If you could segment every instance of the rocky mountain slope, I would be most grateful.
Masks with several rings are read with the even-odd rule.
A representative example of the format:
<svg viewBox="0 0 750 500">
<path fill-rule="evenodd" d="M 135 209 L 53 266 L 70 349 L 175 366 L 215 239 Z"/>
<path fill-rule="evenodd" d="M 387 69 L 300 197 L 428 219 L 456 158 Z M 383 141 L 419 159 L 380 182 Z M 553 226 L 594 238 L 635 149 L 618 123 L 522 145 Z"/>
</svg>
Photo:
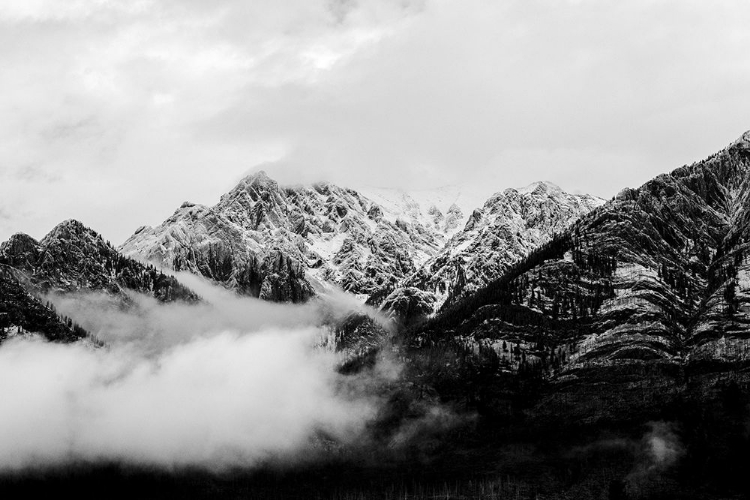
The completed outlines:
<svg viewBox="0 0 750 500">
<path fill-rule="evenodd" d="M 466 224 L 465 212 L 473 198 L 452 187 L 414 193 L 385 189 L 366 189 L 363 193 L 324 183 L 307 186 L 285 187 L 272 180 L 262 171 L 245 178 L 213 207 L 185 203 L 168 219 L 156 228 L 142 227 L 119 248 L 124 254 L 171 269 L 188 270 L 212 279 L 244 294 L 275 301 L 303 301 L 315 294 L 315 290 L 332 284 L 357 295 L 375 306 L 399 286 L 417 286 L 431 294 L 441 295 L 440 304 L 457 285 L 466 288 L 455 275 L 456 262 L 468 261 L 468 280 L 486 279 L 597 203 L 596 198 L 572 196 L 545 184 L 542 190 L 495 196 Z M 438 277 L 425 283 L 423 266 L 429 262 L 430 269 L 442 267 Z M 515 240 L 505 242 L 506 235 Z M 495 231 L 505 231 L 496 237 Z"/>
<path fill-rule="evenodd" d="M 322 183 L 307 187 L 282 187 L 262 171 L 245 178 L 213 207 L 185 203 L 168 219 L 156 228 L 142 227 L 120 247 L 122 253 L 177 270 L 188 270 L 210 278 L 244 294 L 275 301 L 304 301 L 315 293 L 314 287 L 333 283 L 352 293 L 368 296 L 383 287 L 389 286 L 408 275 L 444 242 L 437 233 L 407 219 L 389 220 L 381 207 L 352 190 Z"/>
<path fill-rule="evenodd" d="M 32 286 L 41 292 L 69 292 L 81 290 L 99 290 L 116 295 L 124 295 L 124 290 L 128 289 L 150 295 L 162 301 L 183 300 L 197 300 L 197 296 L 170 276 L 165 275 L 151 266 L 147 266 L 121 255 L 97 233 L 75 220 L 68 220 L 58 225 L 39 242 L 27 235 L 18 233 L 0 245 L 0 263 L 21 272 Z"/>
<path fill-rule="evenodd" d="M 430 313 L 476 291 L 503 273 L 513 264 L 587 213 L 605 202 L 601 199 L 587 195 L 574 195 L 566 193 L 556 185 L 548 182 L 538 182 L 522 189 L 507 189 L 492 196 L 479 208 L 472 212 L 463 228 L 454 234 L 442 249 L 428 260 L 418 271 L 404 281 L 399 289 L 385 300 L 384 306 L 399 312 L 402 317 L 408 317 L 418 311 Z M 410 305 L 417 310 L 407 313 L 402 306 L 405 302 L 404 293 L 422 303 Z M 425 293 L 414 293 L 413 287 Z"/>
<path fill-rule="evenodd" d="M 728 147 L 705 160 L 657 177 L 639 188 L 623 190 L 616 198 L 586 215 L 573 226 L 531 254 L 485 288 L 445 309 L 439 317 L 411 332 L 413 347 L 458 343 L 483 352 L 503 370 L 549 376 L 553 390 L 545 404 L 546 411 L 566 411 L 614 416 L 626 406 L 631 411 L 646 404 L 663 405 L 689 390 L 696 390 L 685 371 L 700 366 L 724 366 L 735 375 L 738 365 L 750 359 L 750 262 L 747 250 L 750 243 L 750 131 Z M 648 397 L 640 390 L 647 379 L 654 389 Z"/>
<path fill-rule="evenodd" d="M 447 240 L 464 227 L 468 216 L 476 207 L 481 206 L 487 197 L 473 188 L 457 184 L 431 189 L 407 190 L 387 188 L 364 187 L 356 190 L 362 195 L 382 207 L 384 215 L 388 220 L 394 221 L 401 219 L 420 224 L 425 227 L 436 232 Z"/>
</svg>

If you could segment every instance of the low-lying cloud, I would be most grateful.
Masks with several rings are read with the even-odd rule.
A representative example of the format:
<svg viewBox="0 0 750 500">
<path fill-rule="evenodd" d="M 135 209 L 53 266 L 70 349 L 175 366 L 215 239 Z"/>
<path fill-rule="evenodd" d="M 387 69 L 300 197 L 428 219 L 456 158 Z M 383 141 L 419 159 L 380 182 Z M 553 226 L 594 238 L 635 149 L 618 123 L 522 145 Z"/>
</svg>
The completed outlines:
<svg viewBox="0 0 750 500">
<path fill-rule="evenodd" d="M 123 307 L 122 299 L 99 293 L 87 293 L 64 295 L 51 295 L 47 298 L 55 305 L 59 313 L 73 318 L 97 339 L 110 346 L 126 347 L 142 352 L 160 352 L 164 349 L 200 338 L 209 337 L 225 331 L 252 332 L 267 330 L 295 331 L 337 322 L 353 313 L 368 315 L 385 329 L 390 328 L 387 320 L 375 309 L 364 306 L 352 296 L 343 292 L 332 290 L 305 304 L 295 305 L 274 303 L 240 296 L 228 290 L 212 285 L 204 279 L 188 273 L 175 273 L 179 280 L 200 295 L 202 301 L 197 304 L 179 302 L 164 304 L 148 296 L 130 292 L 131 307 Z M 326 330 L 320 329 L 315 332 L 324 337 Z"/>
<path fill-rule="evenodd" d="M 58 310 L 88 328 L 106 345 L 102 349 L 85 342 L 67 345 L 50 343 L 37 339 L 12 339 L 0 347 L 0 470 L 18 470 L 33 466 L 49 466 L 106 461 L 170 468 L 196 465 L 214 470 L 259 465 L 267 461 L 295 460 L 319 450 L 318 437 L 344 444 L 358 439 L 377 412 L 378 399 L 364 391 L 351 389 L 352 380 L 337 373 L 338 354 L 315 346 L 327 332 L 320 325 L 322 311 L 345 310 L 345 306 L 281 305 L 232 296 L 202 284 L 200 292 L 209 299 L 198 305 L 160 304 L 144 296 L 133 296 L 134 305 L 127 309 L 105 295 L 93 294 L 52 298 Z"/>
</svg>

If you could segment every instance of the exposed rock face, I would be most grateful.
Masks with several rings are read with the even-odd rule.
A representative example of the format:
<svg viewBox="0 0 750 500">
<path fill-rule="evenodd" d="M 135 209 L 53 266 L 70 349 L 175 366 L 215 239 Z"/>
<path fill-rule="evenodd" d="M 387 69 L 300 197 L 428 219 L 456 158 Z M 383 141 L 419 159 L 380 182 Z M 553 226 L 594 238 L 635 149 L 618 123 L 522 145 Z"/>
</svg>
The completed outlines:
<svg viewBox="0 0 750 500">
<path fill-rule="evenodd" d="M 744 151 L 750 150 L 750 131 L 746 131 L 740 138 L 730 145 L 730 148 L 737 150 L 746 150 Z"/>
<path fill-rule="evenodd" d="M 471 336 L 474 341 L 496 346 L 503 341 L 519 347 L 520 356 L 508 355 L 504 361 L 509 368 L 520 368 L 524 363 L 565 376 L 574 375 L 584 368 L 646 363 L 680 363 L 703 360 L 730 362 L 746 360 L 750 354 L 750 343 L 746 334 L 750 319 L 750 150 L 746 134 L 729 147 L 703 161 L 659 176 L 637 189 L 625 189 L 616 198 L 587 215 L 560 236 L 539 249 L 485 289 L 450 308 L 441 318 L 429 324 L 419 338 L 423 340 L 447 331 L 448 335 Z"/>
<path fill-rule="evenodd" d="M 179 299 L 196 300 L 195 294 L 178 283 L 175 279 L 160 272 L 121 255 L 97 233 L 75 220 L 68 220 L 58 225 L 39 242 L 25 234 L 16 234 L 0 246 L 0 263 L 7 265 L 24 272 L 33 285 L 44 291 L 68 292 L 82 290 L 99 290 L 114 294 L 121 294 L 125 288 L 152 295 L 160 300 L 167 301 Z"/>
<path fill-rule="evenodd" d="M 27 234 L 20 233 L 11 236 L 7 241 L 0 244 L 0 257 L 7 265 L 20 268 L 27 269 L 32 268 L 39 259 L 41 254 L 41 248 L 38 242 Z"/>
<path fill-rule="evenodd" d="M 404 287 L 415 287 L 432 294 L 435 308 L 450 304 L 463 297 L 472 293 L 503 274 L 508 268 L 535 248 L 549 240 L 554 234 L 562 231 L 579 218 L 605 202 L 601 199 L 586 195 L 570 195 L 551 183 L 539 182 L 520 190 L 508 189 L 489 198 L 482 208 L 474 211 L 461 231 L 457 232 L 437 254 L 429 259 L 418 271 L 404 282 Z"/>
<path fill-rule="evenodd" d="M 484 201 L 473 190 L 457 185 L 427 190 L 406 191 L 397 189 L 377 188 L 365 188 L 360 191 L 361 194 L 381 207 L 381 212 L 391 221 L 402 220 L 415 225 L 422 225 L 426 230 L 436 233 L 447 240 L 462 227 L 466 219 L 466 213 Z"/>
<path fill-rule="evenodd" d="M 352 293 L 369 296 L 383 289 L 392 290 L 398 281 L 413 273 L 418 265 L 442 246 L 444 239 L 438 231 L 427 228 L 414 218 L 393 218 L 380 206 L 355 191 L 328 184 L 318 184 L 308 187 L 281 187 L 261 171 L 246 178 L 213 207 L 185 204 L 171 217 L 157 228 L 142 228 L 122 245 L 121 252 L 177 270 L 189 270 L 213 279 L 245 294 L 275 301 L 303 301 L 314 294 L 313 285 L 333 283 Z"/>
<path fill-rule="evenodd" d="M 401 287 L 388 295 L 381 306 L 382 310 L 389 312 L 391 319 L 406 325 L 411 322 L 418 321 L 428 316 L 433 312 L 435 305 L 435 299 L 434 295 L 413 287 Z"/>
<path fill-rule="evenodd" d="M 597 424 L 604 422 L 646 422 L 720 400 L 726 391 L 748 391 L 750 384 L 746 369 L 750 361 L 750 261 L 748 257 L 750 238 L 750 133 L 708 159 L 657 177 L 637 189 L 627 189 L 524 258 L 484 288 L 445 308 L 437 317 L 409 331 L 410 356 L 429 360 L 442 352 L 452 352 L 459 361 L 448 384 L 442 371 L 433 376 L 442 398 L 477 401 L 497 414 L 522 411 L 529 420 L 548 426 Z M 467 372 L 477 382 L 476 389 L 466 383 Z"/>
<path fill-rule="evenodd" d="M 512 262 L 599 202 L 596 198 L 570 196 L 546 185 L 537 193 L 511 190 L 490 200 L 462 232 L 464 208 L 469 198 L 452 188 L 421 192 L 413 196 L 397 190 L 379 189 L 365 190 L 366 196 L 356 191 L 329 184 L 293 187 L 281 187 L 261 171 L 244 179 L 212 208 L 186 203 L 157 228 L 141 228 L 119 248 L 124 254 L 177 270 L 188 270 L 210 278 L 244 294 L 276 301 L 304 301 L 315 293 L 314 288 L 334 284 L 378 306 L 398 286 L 415 287 L 435 295 L 429 302 L 439 305 L 455 290 L 457 296 L 475 289 L 474 278 L 481 284 Z M 506 233 L 515 240 L 505 244 Z M 499 228 L 505 231 L 498 236 L 494 234 Z M 428 281 L 423 276 L 434 273 Z M 460 282 L 467 279 L 468 288 Z"/>
</svg>

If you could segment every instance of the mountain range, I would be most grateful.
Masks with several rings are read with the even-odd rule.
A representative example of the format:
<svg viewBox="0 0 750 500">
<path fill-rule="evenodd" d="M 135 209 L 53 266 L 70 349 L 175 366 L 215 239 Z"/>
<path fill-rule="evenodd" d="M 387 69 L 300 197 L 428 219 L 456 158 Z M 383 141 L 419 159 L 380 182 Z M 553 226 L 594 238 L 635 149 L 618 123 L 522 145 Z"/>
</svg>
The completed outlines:
<svg viewBox="0 0 750 500">
<path fill-rule="evenodd" d="M 0 246 L 0 286 L 4 292 L 0 294 L 0 328 L 3 336 L 13 330 L 43 333 L 49 339 L 71 341 L 85 337 L 86 333 L 69 318 L 60 318 L 52 306 L 40 297 L 49 293 L 66 293 L 86 291 L 101 291 L 122 299 L 126 304 L 129 290 L 149 295 L 163 302 L 178 300 L 194 302 L 200 298 L 173 277 L 163 273 L 152 266 L 143 264 L 122 255 L 96 232 L 75 220 L 68 220 L 59 224 L 39 242 L 22 232 L 14 235 Z"/>
<path fill-rule="evenodd" d="M 604 202 L 587 195 L 570 195 L 550 183 L 538 183 L 521 190 L 510 189 L 492 196 L 482 207 L 468 208 L 469 197 L 453 187 L 414 193 L 395 190 L 371 189 L 360 192 L 325 183 L 308 186 L 281 186 L 261 171 L 245 178 L 213 207 L 185 203 L 157 228 L 141 227 L 119 249 L 124 255 L 177 271 L 186 270 L 200 274 L 240 293 L 269 300 L 299 302 L 330 286 L 339 287 L 374 306 L 381 306 L 400 315 L 406 312 L 399 302 L 415 288 L 422 302 L 415 307 L 431 315 L 449 301 L 475 290 L 582 215 Z"/>
<path fill-rule="evenodd" d="M 532 414 L 553 419 L 563 415 L 588 421 L 616 421 L 642 414 L 657 415 L 665 408 L 683 404 L 706 404 L 731 383 L 747 389 L 749 382 L 745 368 L 750 354 L 750 305 L 748 245 L 750 241 L 750 131 L 724 149 L 706 159 L 659 176 L 636 189 L 623 189 L 615 198 L 581 217 L 577 222 L 536 249 L 482 289 L 449 306 L 436 317 L 412 329 L 409 336 L 413 350 L 449 347 L 460 353 L 468 349 L 480 353 L 495 372 L 517 373 L 546 380 L 545 389 L 539 392 Z"/>
<path fill-rule="evenodd" d="M 622 418 L 624 409 L 647 413 L 667 403 L 715 391 L 717 378 L 728 376 L 750 385 L 736 368 L 747 361 L 750 350 L 750 263 L 747 252 L 750 227 L 750 132 L 709 158 L 656 177 L 637 189 L 626 188 L 608 202 L 591 196 L 570 194 L 547 182 L 496 193 L 479 207 L 469 208 L 474 201 L 457 187 L 416 193 L 385 189 L 355 190 L 324 183 L 307 186 L 281 186 L 262 171 L 249 175 L 211 207 L 186 202 L 158 227 L 142 227 L 117 249 L 78 221 L 64 221 L 40 241 L 19 233 L 0 246 L 0 326 L 5 337 L 14 331 L 38 331 L 55 340 L 75 340 L 87 335 L 69 318 L 61 318 L 41 298 L 44 294 L 96 290 L 126 299 L 130 289 L 164 301 L 199 301 L 199 297 L 168 274 L 172 271 L 191 271 L 241 294 L 272 301 L 303 302 L 331 288 L 341 288 L 391 316 L 400 329 L 398 341 L 411 361 L 412 379 L 433 388 L 446 400 L 459 400 L 495 412 L 519 404 L 518 386 L 511 390 L 496 377 L 512 376 L 535 381 L 533 397 L 523 399 L 523 411 L 540 419 L 568 413 L 586 419 Z M 343 327 L 343 344 L 356 344 L 358 332 L 368 332 L 367 352 L 376 352 L 374 325 L 356 317 Z M 654 384 L 662 389 L 644 394 L 644 384 Z M 708 365 L 714 379 L 704 376 Z"/>
</svg>

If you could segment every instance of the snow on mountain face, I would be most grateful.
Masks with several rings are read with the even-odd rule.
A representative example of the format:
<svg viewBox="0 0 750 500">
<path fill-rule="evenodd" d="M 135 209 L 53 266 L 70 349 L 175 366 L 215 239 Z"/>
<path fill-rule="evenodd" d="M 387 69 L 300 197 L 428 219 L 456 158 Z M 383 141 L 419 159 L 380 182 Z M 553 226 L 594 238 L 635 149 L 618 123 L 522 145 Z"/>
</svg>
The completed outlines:
<svg viewBox="0 0 750 500">
<path fill-rule="evenodd" d="M 424 289 L 444 296 L 455 287 L 454 260 L 467 260 L 468 279 L 482 279 L 516 259 L 551 234 L 598 203 L 595 198 L 570 196 L 550 184 L 522 193 L 512 190 L 496 195 L 466 224 L 466 214 L 473 198 L 459 187 L 409 192 L 390 189 L 365 188 L 364 193 L 324 183 L 307 186 L 284 187 L 260 172 L 245 178 L 213 207 L 185 203 L 168 219 L 156 228 L 142 227 L 119 248 L 124 254 L 156 263 L 164 267 L 198 273 L 245 294 L 273 301 L 303 301 L 314 294 L 316 289 L 334 284 L 377 305 L 399 285 L 423 281 L 416 272 L 428 262 L 440 276 Z M 480 249 L 483 253 L 472 259 L 469 254 Z M 441 264 L 433 264 L 442 255 Z"/>
<path fill-rule="evenodd" d="M 404 287 L 414 287 L 435 295 L 434 307 L 438 308 L 478 289 L 499 276 L 511 265 L 575 221 L 595 208 L 603 204 L 604 200 L 587 195 L 573 195 L 566 193 L 556 185 L 546 182 L 538 182 L 521 189 L 507 189 L 490 197 L 481 208 L 472 212 L 464 228 L 455 234 L 439 252 L 431 258 L 413 275 L 404 282 Z M 384 302 L 386 307 L 400 297 L 398 290 Z"/>
<path fill-rule="evenodd" d="M 302 301 L 314 294 L 314 287 L 333 283 L 352 293 L 369 296 L 383 289 L 392 289 L 396 283 L 415 271 L 417 264 L 426 260 L 442 246 L 444 239 L 439 231 L 411 217 L 393 217 L 393 213 L 355 191 L 324 183 L 311 186 L 281 187 L 262 171 L 244 179 L 212 208 L 186 203 L 157 228 L 141 228 L 121 246 L 121 252 L 177 270 L 190 270 L 220 282 L 242 293 L 274 301 Z"/>
<path fill-rule="evenodd" d="M 448 185 L 441 188 L 409 191 L 397 189 L 366 187 L 359 189 L 359 192 L 382 207 L 384 211 L 384 216 L 393 222 L 399 219 L 421 224 L 448 239 L 462 228 L 469 213 L 477 206 L 481 205 L 486 197 L 465 186 L 455 185 Z"/>
</svg>

